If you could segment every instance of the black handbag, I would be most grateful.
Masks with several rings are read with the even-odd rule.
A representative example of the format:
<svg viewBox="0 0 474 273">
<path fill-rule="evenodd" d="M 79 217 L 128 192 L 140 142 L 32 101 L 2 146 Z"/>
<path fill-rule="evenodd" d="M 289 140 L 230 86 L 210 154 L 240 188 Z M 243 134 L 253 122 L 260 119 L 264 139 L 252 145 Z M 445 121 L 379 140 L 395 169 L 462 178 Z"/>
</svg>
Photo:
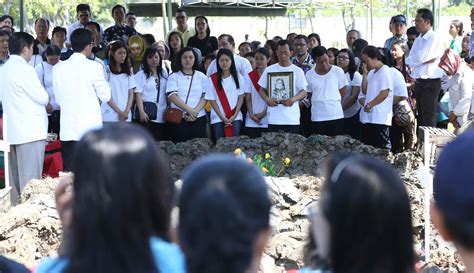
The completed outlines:
<svg viewBox="0 0 474 273">
<path fill-rule="evenodd" d="M 148 115 L 149 120 L 156 120 L 157 118 L 157 106 L 159 102 L 160 92 L 160 80 L 159 78 L 155 80 L 157 92 L 157 98 L 156 103 L 154 102 L 143 102 L 143 108 L 144 112 Z M 133 119 L 140 121 L 140 113 L 138 108 L 136 104 L 135 106 L 134 113 Z"/>
</svg>

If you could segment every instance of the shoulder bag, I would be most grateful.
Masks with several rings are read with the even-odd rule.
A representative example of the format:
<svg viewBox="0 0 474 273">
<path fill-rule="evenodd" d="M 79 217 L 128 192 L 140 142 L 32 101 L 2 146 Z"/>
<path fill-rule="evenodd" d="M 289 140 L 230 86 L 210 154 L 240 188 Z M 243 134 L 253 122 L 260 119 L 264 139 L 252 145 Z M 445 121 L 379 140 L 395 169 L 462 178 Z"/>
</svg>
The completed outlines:
<svg viewBox="0 0 474 273">
<path fill-rule="evenodd" d="M 164 120 L 167 122 L 175 124 L 180 124 L 182 120 L 183 116 L 183 112 L 181 109 L 169 107 L 169 108 L 166 109 L 164 113 Z M 185 104 L 187 104 L 194 76 L 194 71 L 188 88 L 188 92 L 186 97 Z"/>
</svg>

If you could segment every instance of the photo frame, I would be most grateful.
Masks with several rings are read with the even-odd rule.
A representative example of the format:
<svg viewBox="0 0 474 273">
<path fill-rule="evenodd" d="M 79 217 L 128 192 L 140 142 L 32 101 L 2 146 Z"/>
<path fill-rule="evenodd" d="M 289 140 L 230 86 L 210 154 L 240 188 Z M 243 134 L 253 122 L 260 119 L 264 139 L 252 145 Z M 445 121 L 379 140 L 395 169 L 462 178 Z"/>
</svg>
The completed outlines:
<svg viewBox="0 0 474 273">
<path fill-rule="evenodd" d="M 274 100 L 278 103 L 282 103 L 283 101 L 288 99 L 294 96 L 293 72 L 270 72 L 267 77 L 268 83 L 268 87 L 269 97 Z"/>
</svg>

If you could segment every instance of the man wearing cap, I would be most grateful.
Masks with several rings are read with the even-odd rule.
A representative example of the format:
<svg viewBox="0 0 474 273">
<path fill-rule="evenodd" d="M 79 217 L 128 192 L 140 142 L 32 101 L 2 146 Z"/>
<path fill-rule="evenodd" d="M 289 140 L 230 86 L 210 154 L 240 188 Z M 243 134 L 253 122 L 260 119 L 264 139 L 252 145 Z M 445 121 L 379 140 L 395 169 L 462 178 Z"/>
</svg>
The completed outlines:
<svg viewBox="0 0 474 273">
<path fill-rule="evenodd" d="M 445 147 L 441 153 L 436 166 L 433 187 L 434 193 L 431 205 L 431 217 L 434 225 L 444 240 L 453 242 L 466 267 L 465 272 L 474 272 L 474 174 L 474 169 L 471 164 L 474 160 L 474 131 L 470 131 L 459 136 Z"/>
<path fill-rule="evenodd" d="M 406 28 L 407 24 L 406 19 L 404 15 L 397 15 L 393 17 L 392 16 L 391 24 L 392 28 L 393 36 L 385 41 L 384 48 L 391 50 L 391 46 L 395 41 L 400 40 L 407 41 Z"/>
</svg>

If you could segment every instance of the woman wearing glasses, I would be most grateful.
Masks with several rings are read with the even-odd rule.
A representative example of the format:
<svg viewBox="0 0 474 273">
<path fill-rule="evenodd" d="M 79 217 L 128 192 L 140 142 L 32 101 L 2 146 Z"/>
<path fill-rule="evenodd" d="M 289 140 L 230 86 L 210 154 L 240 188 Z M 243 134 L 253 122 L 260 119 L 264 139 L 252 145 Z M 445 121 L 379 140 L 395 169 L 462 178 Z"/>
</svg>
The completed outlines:
<svg viewBox="0 0 474 273">
<path fill-rule="evenodd" d="M 143 70 L 140 70 L 135 76 L 137 87 L 135 95 L 136 105 L 134 116 L 134 119 L 138 121 L 144 126 L 145 126 L 157 141 L 165 139 L 164 131 L 163 127 L 164 123 L 163 115 L 167 105 L 165 92 L 168 74 L 163 67 L 162 57 L 157 48 L 151 47 L 146 49 L 142 60 Z"/>
</svg>

